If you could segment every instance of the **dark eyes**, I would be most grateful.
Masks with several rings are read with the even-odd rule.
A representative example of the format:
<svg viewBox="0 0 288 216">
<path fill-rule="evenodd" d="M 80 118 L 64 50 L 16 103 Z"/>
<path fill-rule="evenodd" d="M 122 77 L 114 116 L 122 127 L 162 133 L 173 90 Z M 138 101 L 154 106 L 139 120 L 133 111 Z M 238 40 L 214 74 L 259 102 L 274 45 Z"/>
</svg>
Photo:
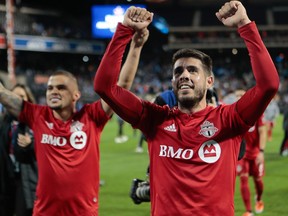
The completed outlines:
<svg viewBox="0 0 288 216">
<path fill-rule="evenodd" d="M 186 69 L 189 73 L 197 72 L 197 70 L 198 72 L 197 67 L 193 66 L 187 66 Z M 183 72 L 185 68 L 183 67 L 178 67 L 174 69 L 174 74 L 177 75 L 178 73 L 178 75 L 182 73 L 183 73 Z"/>
<path fill-rule="evenodd" d="M 59 90 L 63 90 L 67 89 L 67 86 L 63 85 L 57 85 L 59 86 L 55 86 L 55 88 Z M 47 90 L 51 90 L 50 91 L 54 88 L 53 86 L 49 86 L 48 85 Z"/>
<path fill-rule="evenodd" d="M 174 74 L 176 75 L 177 74 L 181 74 L 183 72 L 184 68 L 182 67 L 178 67 L 174 69 Z"/>
<path fill-rule="evenodd" d="M 60 85 L 56 87 L 59 89 L 57 90 L 63 90 L 68 88 L 64 85 Z"/>
</svg>

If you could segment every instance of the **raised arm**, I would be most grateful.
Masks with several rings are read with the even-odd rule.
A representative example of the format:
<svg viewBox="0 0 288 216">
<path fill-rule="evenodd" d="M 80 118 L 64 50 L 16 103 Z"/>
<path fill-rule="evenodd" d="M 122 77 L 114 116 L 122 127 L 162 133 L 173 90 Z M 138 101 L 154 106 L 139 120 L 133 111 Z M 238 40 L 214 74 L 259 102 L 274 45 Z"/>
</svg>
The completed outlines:
<svg viewBox="0 0 288 216">
<path fill-rule="evenodd" d="M 129 42 L 135 32 L 140 32 L 147 28 L 152 20 L 153 14 L 141 8 L 130 7 L 125 14 L 123 24 L 118 24 L 116 31 L 106 51 L 98 69 L 94 81 L 94 89 L 107 104 L 122 118 L 126 121 L 133 124 L 139 120 L 142 110 L 142 101 L 133 94 L 117 84 L 121 65 L 121 63 L 126 46 Z M 130 72 L 125 70 L 128 68 L 124 66 L 122 69 L 122 74 L 118 83 L 130 88 L 132 82 L 126 81 L 131 79 L 123 78 L 123 73 Z"/>
<path fill-rule="evenodd" d="M 279 77 L 276 68 L 260 36 L 255 23 L 250 21 L 243 5 L 238 1 L 230 1 L 223 6 L 216 14 L 217 18 L 226 26 L 231 27 L 237 27 L 240 35 L 244 40 L 248 50 L 250 58 L 253 73 L 256 81 L 256 85 L 245 93 L 237 103 L 237 110 L 242 119 L 249 125 L 253 125 L 259 119 L 274 96 L 277 93 L 279 85 Z"/>
<path fill-rule="evenodd" d="M 18 96 L 4 87 L 0 81 L 0 102 L 7 110 L 7 111 L 15 117 L 18 118 L 19 115 L 21 111 L 23 102 L 23 99 Z"/>
<path fill-rule="evenodd" d="M 131 88 L 134 79 L 136 74 L 142 49 L 149 36 L 149 30 L 146 28 L 139 31 L 136 31 L 133 36 L 127 56 L 124 64 L 123 65 L 119 76 L 118 85 L 128 90 Z M 103 100 L 101 99 L 102 106 L 105 112 L 109 115 L 113 112 L 109 105 Z"/>
</svg>

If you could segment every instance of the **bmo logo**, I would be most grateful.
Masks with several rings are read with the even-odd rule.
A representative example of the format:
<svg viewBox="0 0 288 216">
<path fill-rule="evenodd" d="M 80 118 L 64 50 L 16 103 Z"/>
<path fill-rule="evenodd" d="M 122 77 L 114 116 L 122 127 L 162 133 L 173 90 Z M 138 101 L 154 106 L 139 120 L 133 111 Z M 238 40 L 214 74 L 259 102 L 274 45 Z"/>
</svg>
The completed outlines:
<svg viewBox="0 0 288 216">
<path fill-rule="evenodd" d="M 202 160 L 207 163 L 215 163 L 220 157 L 221 153 L 221 149 L 219 144 L 213 140 L 211 140 L 202 144 L 199 150 L 198 154 L 201 160 Z"/>
<path fill-rule="evenodd" d="M 181 159 L 189 160 L 190 159 L 193 157 L 193 153 L 194 153 L 192 149 L 184 149 L 180 148 L 178 149 L 174 149 L 172 146 L 160 145 L 160 151 L 159 156 L 162 157 L 174 158 Z"/>
<path fill-rule="evenodd" d="M 74 147 L 74 148 L 79 150 L 84 148 L 87 142 L 87 136 L 85 132 L 81 131 L 77 131 L 73 133 L 72 134 L 70 137 L 70 142 L 72 147 Z"/>
<path fill-rule="evenodd" d="M 73 133 L 72 133 L 70 137 L 70 143 L 72 147 L 78 150 L 79 150 L 83 149 L 86 145 L 87 141 L 87 136 L 85 132 L 81 131 L 77 131 Z M 55 146 L 63 146 L 67 144 L 67 141 L 65 137 L 56 137 L 52 135 L 44 134 L 42 134 L 41 144 L 49 144 Z"/>
</svg>

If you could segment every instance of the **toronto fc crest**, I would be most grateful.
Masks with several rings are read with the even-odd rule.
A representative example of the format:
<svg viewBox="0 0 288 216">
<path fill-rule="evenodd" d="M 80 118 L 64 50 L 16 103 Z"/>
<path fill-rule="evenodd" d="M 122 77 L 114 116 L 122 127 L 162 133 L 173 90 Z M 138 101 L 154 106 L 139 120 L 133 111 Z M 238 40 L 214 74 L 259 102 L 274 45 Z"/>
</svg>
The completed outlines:
<svg viewBox="0 0 288 216">
<path fill-rule="evenodd" d="M 74 121 L 74 123 L 73 121 L 70 127 L 70 132 L 72 133 L 78 131 L 82 131 L 84 124 L 78 121 Z"/>
<path fill-rule="evenodd" d="M 200 129 L 199 134 L 204 136 L 208 138 L 210 138 L 215 135 L 215 134 L 218 130 L 215 126 L 214 128 L 214 124 L 208 121 L 206 121 L 199 127 L 201 127 L 201 131 Z"/>
</svg>

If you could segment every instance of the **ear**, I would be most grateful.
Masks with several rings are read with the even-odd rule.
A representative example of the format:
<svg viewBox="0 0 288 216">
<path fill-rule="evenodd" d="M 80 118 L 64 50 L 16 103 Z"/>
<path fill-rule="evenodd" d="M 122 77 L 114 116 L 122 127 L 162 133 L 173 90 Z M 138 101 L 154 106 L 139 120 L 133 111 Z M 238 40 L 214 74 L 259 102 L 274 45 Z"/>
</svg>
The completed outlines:
<svg viewBox="0 0 288 216">
<path fill-rule="evenodd" d="M 73 101 L 76 102 L 80 99 L 81 95 L 80 91 L 75 91 L 73 97 Z"/>
<path fill-rule="evenodd" d="M 208 76 L 206 80 L 207 82 L 206 81 L 206 86 L 207 88 L 211 88 L 213 86 L 214 82 L 214 77 L 212 76 Z"/>
</svg>

